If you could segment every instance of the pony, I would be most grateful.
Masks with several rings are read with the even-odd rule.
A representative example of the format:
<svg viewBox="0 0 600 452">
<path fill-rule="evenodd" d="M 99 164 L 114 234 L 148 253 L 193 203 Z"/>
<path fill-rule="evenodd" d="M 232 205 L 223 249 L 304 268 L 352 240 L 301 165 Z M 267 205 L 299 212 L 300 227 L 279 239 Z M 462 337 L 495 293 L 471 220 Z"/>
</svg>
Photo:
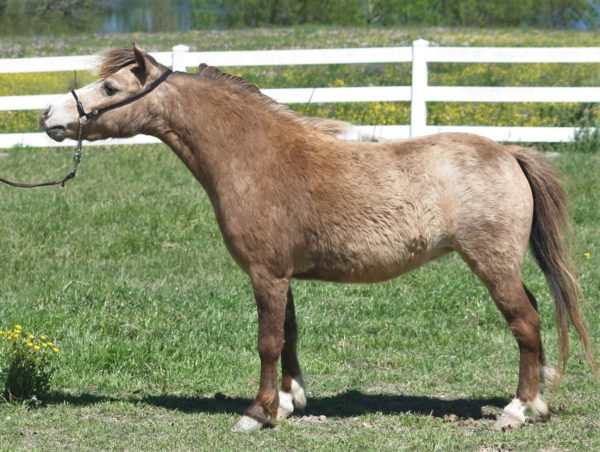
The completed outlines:
<svg viewBox="0 0 600 452">
<path fill-rule="evenodd" d="M 539 387 L 543 382 L 557 384 L 567 365 L 569 322 L 574 325 L 592 370 L 596 369 L 587 330 L 578 306 L 580 294 L 565 240 L 568 227 L 567 196 L 552 165 L 536 150 L 500 144 L 478 135 L 450 133 L 386 142 L 348 142 L 338 137 L 348 125 L 338 121 L 303 116 L 263 95 L 257 87 L 243 79 L 202 64 L 196 74 L 171 71 L 136 46 L 106 51 L 98 68 L 99 81 L 54 101 L 41 115 L 40 125 L 53 140 L 79 139 L 81 126 L 85 140 L 133 136 L 141 133 L 158 137 L 173 150 L 204 188 L 212 204 L 226 247 L 235 261 L 250 277 L 258 312 L 258 351 L 260 359 L 260 381 L 256 397 L 232 430 L 250 431 L 271 425 L 307 404 L 306 389 L 297 355 L 297 328 L 291 278 L 343 282 L 377 282 L 394 278 L 440 256 L 456 251 L 484 284 L 515 338 L 520 351 L 517 394 L 497 418 L 497 428 L 515 428 L 526 422 L 526 415 L 545 418 L 550 412 Z M 521 270 L 528 245 L 546 278 L 555 304 L 559 345 L 558 368 L 546 365 L 540 334 L 540 321 L 535 298 L 522 281 Z M 278 383 L 278 360 L 281 364 L 281 387 Z"/>
</svg>

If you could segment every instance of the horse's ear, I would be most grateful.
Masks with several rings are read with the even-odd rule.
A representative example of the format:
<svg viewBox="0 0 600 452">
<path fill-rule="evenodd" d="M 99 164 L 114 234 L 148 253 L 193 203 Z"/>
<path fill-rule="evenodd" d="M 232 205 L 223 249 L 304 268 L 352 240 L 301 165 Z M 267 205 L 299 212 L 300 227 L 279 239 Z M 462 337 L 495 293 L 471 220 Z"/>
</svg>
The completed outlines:
<svg viewBox="0 0 600 452">
<path fill-rule="evenodd" d="M 145 83 L 148 73 L 146 59 L 144 53 L 137 47 L 134 42 L 133 47 L 134 54 L 138 67 L 136 73 L 142 84 Z"/>
</svg>

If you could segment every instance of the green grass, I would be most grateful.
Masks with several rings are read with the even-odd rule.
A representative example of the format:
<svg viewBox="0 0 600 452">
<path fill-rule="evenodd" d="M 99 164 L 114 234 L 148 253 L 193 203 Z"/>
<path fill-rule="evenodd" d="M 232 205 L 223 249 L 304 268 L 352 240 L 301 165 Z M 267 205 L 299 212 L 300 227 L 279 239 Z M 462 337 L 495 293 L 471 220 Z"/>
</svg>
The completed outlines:
<svg viewBox="0 0 600 452">
<path fill-rule="evenodd" d="M 22 190 L 0 187 L 0 299 L 2 328 L 19 323 L 30 329 L 58 336 L 62 350 L 53 399 L 41 410 L 0 404 L 0 445 L 8 449 L 104 448 L 113 449 L 159 449 L 163 448 L 388 449 L 567 448 L 592 450 L 600 447 L 598 385 L 591 378 L 574 337 L 568 375 L 551 406 L 558 411 L 546 424 L 527 425 L 520 431 L 503 433 L 492 430 L 493 418 L 516 391 L 517 349 L 505 323 L 479 282 L 455 255 L 439 260 L 394 281 L 375 285 L 341 285 L 294 281 L 300 330 L 300 355 L 309 388 L 309 405 L 304 416 L 280 422 L 276 429 L 247 436 L 231 435 L 229 429 L 256 393 L 259 364 L 256 349 L 256 315 L 248 278 L 238 269 L 224 248 L 209 202 L 193 177 L 165 146 L 140 146 L 132 148 L 88 148 L 78 177 L 64 189 Z M 597 208 L 599 155 L 571 153 L 556 160 L 568 176 L 567 187 L 572 196 L 575 225 L 573 251 L 584 290 L 592 305 L 586 308 L 593 336 L 598 337 L 600 214 Z M 0 160 L 1 173 L 25 179 L 43 179 L 61 174 L 69 162 L 69 150 L 14 150 Z M 552 362 L 557 359 L 552 306 L 542 275 L 528 258 L 524 273 L 526 282 L 541 302 L 545 345 Z"/>
</svg>

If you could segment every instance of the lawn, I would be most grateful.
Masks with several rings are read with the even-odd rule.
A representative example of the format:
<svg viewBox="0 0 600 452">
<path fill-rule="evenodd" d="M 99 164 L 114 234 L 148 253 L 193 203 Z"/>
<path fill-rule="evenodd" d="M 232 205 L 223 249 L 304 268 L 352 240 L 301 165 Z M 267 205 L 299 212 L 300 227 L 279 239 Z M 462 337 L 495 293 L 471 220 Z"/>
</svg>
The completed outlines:
<svg viewBox="0 0 600 452">
<path fill-rule="evenodd" d="M 255 394 L 259 364 L 255 349 L 256 316 L 248 278 L 237 268 L 225 250 L 207 198 L 192 177 L 165 146 L 141 146 L 130 148 L 88 148 L 79 177 L 65 188 L 25 191 L 1 187 L 0 224 L 2 325 L 7 328 L 17 322 L 36 332 L 57 336 L 62 351 L 54 384 L 56 392 L 49 404 L 34 411 L 21 406 L 0 405 L 0 443 L 9 448 L 133 448 L 192 447 L 361 448 L 412 448 L 542 447 L 594 449 L 600 446 L 598 386 L 589 375 L 578 344 L 574 342 L 569 372 L 552 405 L 556 413 L 547 424 L 531 424 L 516 432 L 494 432 L 493 418 L 514 393 L 517 374 L 517 346 L 484 289 L 456 256 L 441 259 L 394 281 L 375 285 L 341 285 L 294 281 L 300 329 L 300 353 L 311 397 L 306 412 L 280 423 L 276 429 L 249 436 L 231 435 L 228 430 Z M 598 337 L 599 217 L 597 206 L 599 154 L 568 153 L 555 161 L 568 174 L 567 187 L 573 198 L 575 224 L 573 249 L 584 291 L 592 306 L 586 309 L 594 337 Z M 68 164 L 69 151 L 15 149 L 0 160 L 2 171 L 26 179 L 55 176 Z M 524 278 L 541 303 L 545 344 L 552 361 L 557 356 L 552 307 L 542 275 L 528 259 Z"/>
<path fill-rule="evenodd" d="M 554 413 L 547 423 L 529 423 L 518 431 L 500 432 L 493 430 L 494 418 L 515 394 L 518 365 L 517 345 L 484 288 L 455 254 L 442 258 L 396 280 L 376 285 L 345 285 L 293 281 L 300 333 L 299 354 L 308 386 L 309 403 L 306 410 L 270 429 L 245 436 L 228 432 L 256 393 L 259 367 L 256 349 L 256 313 L 248 277 L 237 268 L 225 249 L 207 197 L 192 176 L 165 145 L 126 147 L 87 147 L 78 177 L 65 187 L 25 191 L 0 186 L 0 329 L 19 323 L 32 332 L 56 336 L 61 350 L 50 401 L 38 409 L 0 403 L 0 449 L 156 450 L 337 449 L 495 450 L 499 449 L 600 450 L 600 394 L 574 335 L 568 372 L 558 393 L 549 400 Z M 600 338 L 600 211 L 598 207 L 600 152 L 564 152 L 553 161 L 564 171 L 566 187 L 572 198 L 573 255 L 588 304 L 584 306 L 593 337 Z M 0 175 L 25 180 L 55 178 L 70 168 L 70 149 L 11 149 L 0 154 Z M 557 361 L 553 306 L 542 274 L 528 257 L 523 278 L 540 303 L 544 342 L 550 362 Z M 88 53 L 93 37 L 83 38 L 82 53 Z M 160 40 L 161 51 L 169 47 Z"/>
</svg>

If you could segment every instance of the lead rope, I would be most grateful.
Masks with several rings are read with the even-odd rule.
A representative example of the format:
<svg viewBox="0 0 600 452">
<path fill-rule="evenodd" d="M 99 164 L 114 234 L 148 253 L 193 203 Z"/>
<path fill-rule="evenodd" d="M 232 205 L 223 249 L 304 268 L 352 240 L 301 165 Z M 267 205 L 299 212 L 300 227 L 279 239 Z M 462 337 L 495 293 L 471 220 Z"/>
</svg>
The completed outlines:
<svg viewBox="0 0 600 452">
<path fill-rule="evenodd" d="M 79 133 L 76 151 L 73 157 L 74 163 L 72 169 L 64 178 L 60 180 L 35 184 L 19 183 L 0 178 L 0 182 L 16 187 L 23 188 L 31 188 L 58 185 L 64 186 L 67 181 L 75 177 L 83 153 L 82 149 L 83 133 L 87 122 L 93 119 L 104 112 L 115 109 L 133 102 L 150 93 L 164 81 L 173 72 L 167 68 L 160 77 L 150 84 L 141 92 L 126 99 L 107 106 L 102 108 L 96 109 L 86 113 L 82 104 L 75 91 L 71 89 L 71 93 L 74 97 L 79 115 Z"/>
<path fill-rule="evenodd" d="M 67 181 L 75 177 L 83 154 L 82 146 L 83 142 L 83 135 L 85 128 L 86 122 L 84 122 L 83 117 L 80 117 L 78 121 L 79 122 L 78 141 L 75 152 L 73 156 L 73 166 L 69 173 L 63 178 L 59 180 L 40 183 L 24 183 L 14 182 L 0 177 L 0 181 L 11 186 L 21 188 L 32 188 L 49 186 L 60 185 L 64 187 Z"/>
</svg>

